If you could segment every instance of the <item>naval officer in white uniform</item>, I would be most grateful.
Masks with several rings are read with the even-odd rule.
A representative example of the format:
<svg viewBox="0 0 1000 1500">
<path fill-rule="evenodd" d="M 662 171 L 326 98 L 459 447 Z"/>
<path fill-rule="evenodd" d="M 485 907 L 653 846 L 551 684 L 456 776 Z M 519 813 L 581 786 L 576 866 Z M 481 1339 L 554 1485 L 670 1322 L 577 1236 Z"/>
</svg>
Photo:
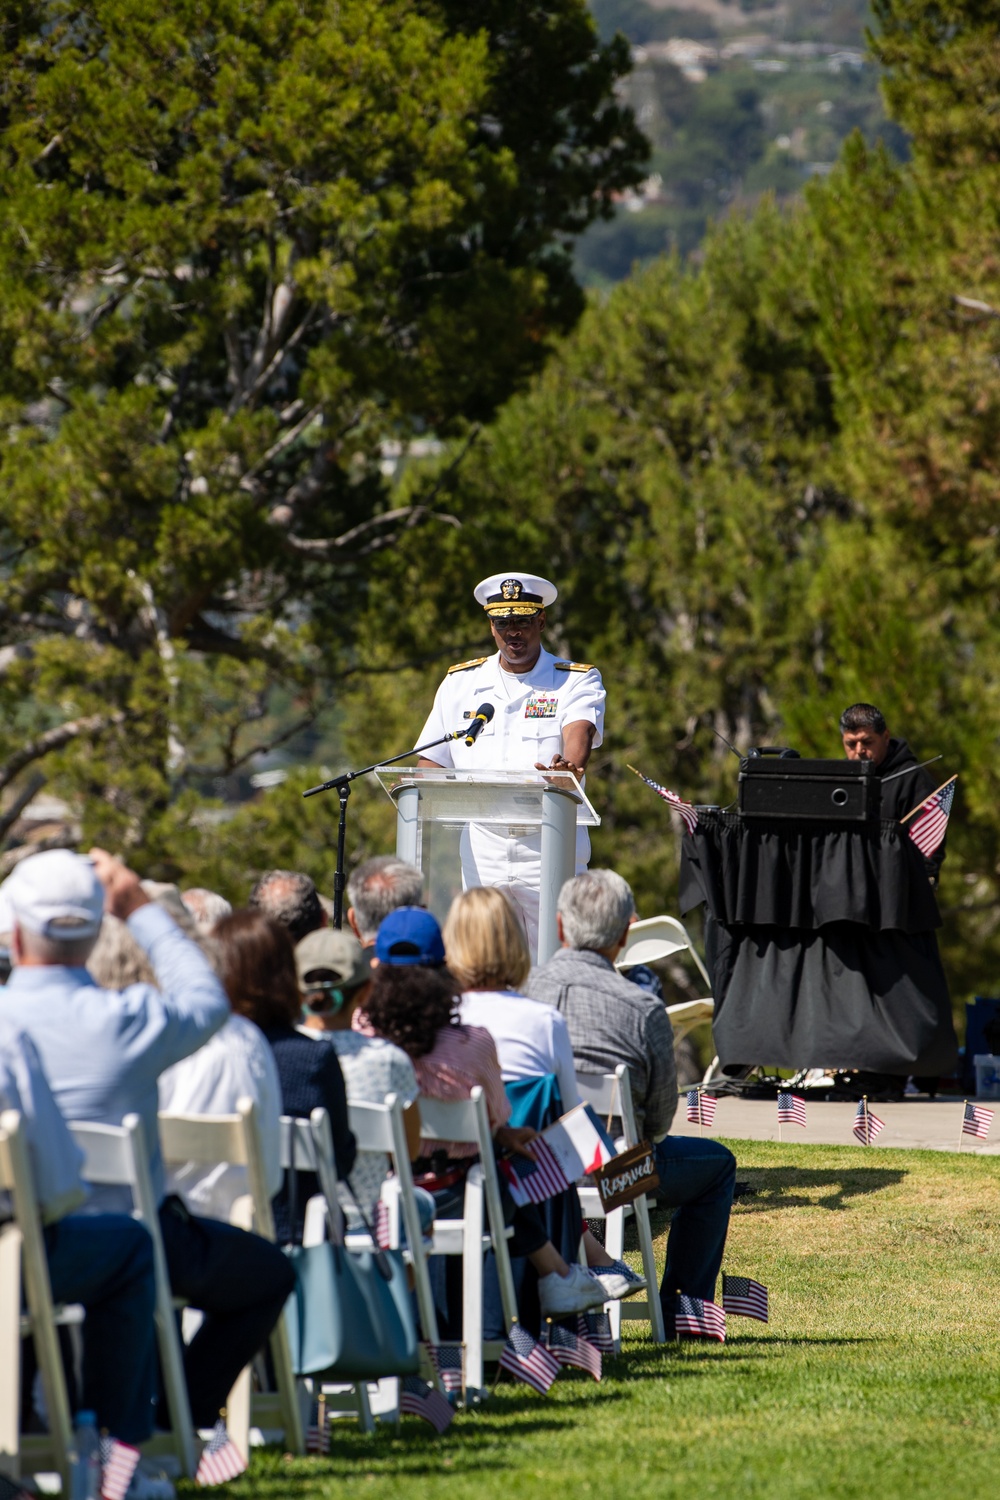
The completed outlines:
<svg viewBox="0 0 1000 1500">
<path fill-rule="evenodd" d="M 439 688 L 418 742 L 434 740 L 473 718 L 482 703 L 492 703 L 495 714 L 470 748 L 461 739 L 435 748 L 421 758 L 421 765 L 489 770 L 571 770 L 582 783 L 591 751 L 602 743 L 606 694 L 599 671 L 591 665 L 557 658 L 541 646 L 546 607 L 556 601 L 557 589 L 550 581 L 531 574 L 497 573 L 483 580 L 473 592 L 488 617 L 497 653 L 452 666 Z M 489 827 L 475 823 L 465 829 L 462 839 L 463 884 L 505 887 L 522 912 L 532 955 L 537 953 L 541 836 L 540 829 Z M 585 827 L 577 835 L 577 874 L 585 870 L 591 850 Z"/>
</svg>

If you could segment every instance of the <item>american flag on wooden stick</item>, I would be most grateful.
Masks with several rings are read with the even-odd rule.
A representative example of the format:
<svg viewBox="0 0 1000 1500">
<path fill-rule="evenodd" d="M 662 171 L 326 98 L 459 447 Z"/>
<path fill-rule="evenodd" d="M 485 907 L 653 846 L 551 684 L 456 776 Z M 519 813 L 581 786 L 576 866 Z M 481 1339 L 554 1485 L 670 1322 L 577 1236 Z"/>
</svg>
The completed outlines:
<svg viewBox="0 0 1000 1500">
<path fill-rule="evenodd" d="M 516 1204 L 521 1207 L 526 1203 L 540 1203 L 569 1189 L 572 1185 L 555 1155 L 541 1134 L 532 1139 L 530 1147 L 534 1154 L 532 1160 L 519 1155 L 499 1160 L 499 1166 L 506 1179 Z"/>
<path fill-rule="evenodd" d="M 956 778 L 953 777 L 926 800 L 908 829 L 909 836 L 926 858 L 930 858 L 936 851 L 944 839 L 956 789 Z"/>
<path fill-rule="evenodd" d="M 647 777 L 629 764 L 628 768 L 656 792 L 674 811 L 678 812 L 684 823 L 688 833 L 693 833 L 698 825 L 698 818 L 696 810 L 692 804 L 683 800 L 680 796 Z"/>
<path fill-rule="evenodd" d="M 101 1488 L 102 1500 L 124 1500 L 141 1456 L 138 1448 L 105 1434 L 100 1438 Z"/>
<path fill-rule="evenodd" d="M 995 1112 L 985 1107 L 966 1102 L 963 1115 L 962 1133 L 982 1139 L 987 1137 Z"/>
<path fill-rule="evenodd" d="M 712 1301 L 678 1294 L 675 1315 L 675 1328 L 678 1333 L 684 1332 L 694 1336 L 711 1338 L 724 1343 L 726 1335 L 726 1315 L 723 1309 Z"/>
<path fill-rule="evenodd" d="M 547 1326 L 547 1349 L 561 1365 L 578 1368 L 590 1374 L 596 1382 L 602 1380 L 602 1357 L 598 1348 L 585 1337 L 579 1336 L 557 1323 L 549 1322 Z"/>
<path fill-rule="evenodd" d="M 615 1343 L 608 1314 L 602 1311 L 577 1314 L 577 1333 L 580 1338 L 585 1338 L 604 1354 L 615 1354 Z"/>
<path fill-rule="evenodd" d="M 859 1101 L 857 1108 L 853 1133 L 862 1144 L 871 1145 L 884 1128 L 884 1122 L 869 1110 L 864 1101 Z"/>
<path fill-rule="evenodd" d="M 698 1124 L 702 1126 L 712 1126 L 716 1109 L 716 1099 L 697 1088 L 693 1088 L 686 1095 L 686 1116 L 689 1123 Z"/>
<path fill-rule="evenodd" d="M 425 1343 L 424 1347 L 445 1391 L 450 1394 L 461 1392 L 464 1387 L 464 1344 L 444 1343 L 437 1345 Z"/>
<path fill-rule="evenodd" d="M 769 1321 L 769 1303 L 767 1287 L 750 1278 L 723 1274 L 723 1309 L 726 1314 L 739 1315 L 754 1318 L 766 1323 Z"/>
<path fill-rule="evenodd" d="M 221 1415 L 216 1423 L 211 1436 L 202 1453 L 195 1476 L 196 1484 L 205 1487 L 221 1484 L 235 1478 L 246 1470 L 247 1462 L 228 1434 L 225 1417 Z"/>
<path fill-rule="evenodd" d="M 499 1367 L 543 1394 L 547 1393 L 559 1372 L 559 1365 L 553 1356 L 519 1324 L 515 1323 L 512 1327 L 499 1361 Z"/>
<path fill-rule="evenodd" d="M 330 1447 L 329 1423 L 326 1410 L 326 1396 L 321 1392 L 317 1399 L 315 1421 L 309 1425 L 306 1435 L 306 1453 L 311 1454 L 328 1455 Z"/>
<path fill-rule="evenodd" d="M 777 1103 L 778 1119 L 779 1123 L 790 1123 L 805 1128 L 806 1124 L 806 1109 L 804 1099 L 791 1093 L 785 1092 L 777 1094 Z"/>
<path fill-rule="evenodd" d="M 400 1382 L 399 1410 L 401 1414 L 415 1415 L 426 1421 L 440 1434 L 448 1428 L 453 1418 L 452 1409 L 445 1397 L 431 1385 L 417 1376 L 404 1376 Z"/>
</svg>

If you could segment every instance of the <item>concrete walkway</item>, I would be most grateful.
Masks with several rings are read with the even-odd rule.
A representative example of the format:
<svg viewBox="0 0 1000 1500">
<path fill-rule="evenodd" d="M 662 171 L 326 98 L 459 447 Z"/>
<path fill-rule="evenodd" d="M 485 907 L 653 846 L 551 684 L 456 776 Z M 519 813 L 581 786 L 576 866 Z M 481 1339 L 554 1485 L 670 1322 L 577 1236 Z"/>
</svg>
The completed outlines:
<svg viewBox="0 0 1000 1500">
<path fill-rule="evenodd" d="M 963 1115 L 963 1100 L 951 1098 L 931 1100 L 917 1098 L 895 1103 L 871 1104 L 870 1110 L 886 1125 L 871 1149 L 889 1147 L 957 1152 Z M 712 1128 L 703 1132 L 714 1137 L 778 1141 L 777 1107 L 775 1100 L 744 1100 L 731 1096 L 719 1096 Z M 782 1142 L 858 1146 L 852 1131 L 857 1105 L 852 1102 L 811 1102 L 805 1090 L 807 1126 L 781 1125 Z M 1000 1155 L 1000 1100 L 979 1100 L 980 1104 L 996 1113 L 986 1140 L 961 1135 L 961 1151 L 967 1154 Z M 699 1126 L 687 1123 L 683 1092 L 671 1134 L 698 1136 Z"/>
</svg>

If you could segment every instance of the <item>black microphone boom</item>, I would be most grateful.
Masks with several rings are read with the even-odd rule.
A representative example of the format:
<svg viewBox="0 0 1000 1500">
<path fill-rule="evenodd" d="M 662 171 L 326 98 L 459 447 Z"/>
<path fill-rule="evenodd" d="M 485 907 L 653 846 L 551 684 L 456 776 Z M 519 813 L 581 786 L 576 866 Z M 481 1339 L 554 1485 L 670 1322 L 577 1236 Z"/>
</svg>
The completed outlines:
<svg viewBox="0 0 1000 1500">
<path fill-rule="evenodd" d="M 474 716 L 465 739 L 466 746 L 471 747 L 487 723 L 491 721 L 494 716 L 495 710 L 493 705 L 488 702 L 480 705 Z"/>
</svg>

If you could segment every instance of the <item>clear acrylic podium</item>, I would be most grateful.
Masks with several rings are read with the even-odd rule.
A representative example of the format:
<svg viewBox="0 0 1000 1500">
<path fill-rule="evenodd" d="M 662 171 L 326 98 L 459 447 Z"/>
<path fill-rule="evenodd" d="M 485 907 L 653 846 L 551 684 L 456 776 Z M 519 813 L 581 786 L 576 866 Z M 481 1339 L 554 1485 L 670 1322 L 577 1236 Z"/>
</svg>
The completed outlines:
<svg viewBox="0 0 1000 1500">
<path fill-rule="evenodd" d="M 449 768 L 386 767 L 375 770 L 376 779 L 397 806 L 397 855 L 424 870 L 429 880 L 429 906 L 442 919 L 451 895 L 462 888 L 457 836 L 468 823 L 511 830 L 511 837 L 541 831 L 541 879 L 537 962 L 543 963 L 557 950 L 556 905 L 561 885 L 576 873 L 576 839 L 578 826 L 598 826 L 601 821 L 575 776 L 568 772 L 484 770 L 457 770 Z M 431 834 L 434 829 L 454 831 L 450 842 L 446 840 L 443 859 L 431 860 Z"/>
</svg>

